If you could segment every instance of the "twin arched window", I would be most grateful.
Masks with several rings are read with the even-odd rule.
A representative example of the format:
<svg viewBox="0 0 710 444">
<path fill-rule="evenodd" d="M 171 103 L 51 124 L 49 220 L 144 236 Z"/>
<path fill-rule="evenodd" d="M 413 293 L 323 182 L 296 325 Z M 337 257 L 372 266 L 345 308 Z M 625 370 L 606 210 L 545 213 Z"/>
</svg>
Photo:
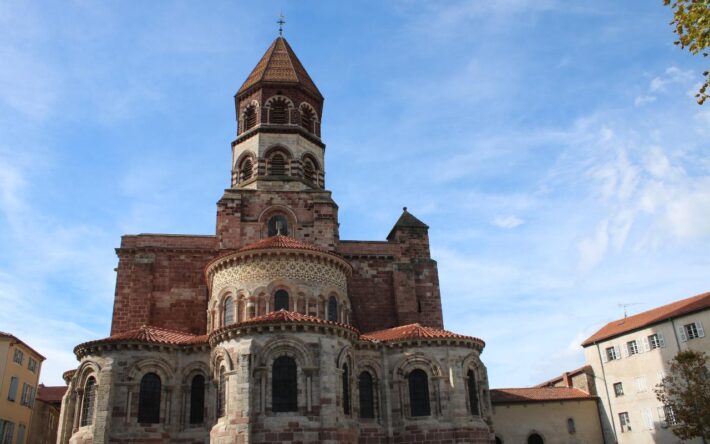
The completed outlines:
<svg viewBox="0 0 710 444">
<path fill-rule="evenodd" d="M 84 388 L 82 409 L 81 414 L 81 426 L 87 426 L 93 424 L 96 396 L 96 379 L 91 375 L 87 380 Z"/>
<path fill-rule="evenodd" d="M 372 374 L 364 370 L 360 375 L 358 380 L 360 415 L 361 418 L 375 418 L 374 401 L 374 391 Z"/>
<path fill-rule="evenodd" d="M 297 367 L 294 359 L 287 356 L 281 356 L 274 361 L 272 368 L 272 412 L 290 412 L 297 411 Z"/>
<path fill-rule="evenodd" d="M 192 378 L 190 397 L 190 413 L 189 420 L 190 424 L 200 424 L 204 422 L 204 412 L 205 390 L 205 378 L 201 375 L 197 375 Z"/>
<path fill-rule="evenodd" d="M 330 296 L 329 301 L 328 299 L 327 314 L 327 320 L 337 322 L 338 320 L 338 304 L 337 300 L 334 296 Z"/>
<path fill-rule="evenodd" d="M 430 416 L 431 414 L 429 395 L 428 378 L 427 373 L 420 369 L 416 369 L 408 374 L 408 380 L 410 399 L 410 413 L 412 417 L 425 416 Z"/>
<path fill-rule="evenodd" d="M 154 373 L 147 373 L 142 378 L 140 384 L 138 415 L 138 423 L 159 423 L 160 413 L 161 389 L 161 381 L 159 376 Z"/>
<path fill-rule="evenodd" d="M 470 405 L 471 413 L 476 416 L 480 415 L 478 395 L 475 372 L 471 369 L 469 369 L 467 374 L 469 403 Z"/>
<path fill-rule="evenodd" d="M 234 299 L 230 296 L 225 299 L 224 303 L 223 312 L 223 326 L 225 326 L 233 324 L 235 320 L 234 317 Z"/>
<path fill-rule="evenodd" d="M 283 290 L 277 290 L 274 295 L 274 311 L 284 310 L 289 311 L 289 295 L 287 291 Z"/>
</svg>

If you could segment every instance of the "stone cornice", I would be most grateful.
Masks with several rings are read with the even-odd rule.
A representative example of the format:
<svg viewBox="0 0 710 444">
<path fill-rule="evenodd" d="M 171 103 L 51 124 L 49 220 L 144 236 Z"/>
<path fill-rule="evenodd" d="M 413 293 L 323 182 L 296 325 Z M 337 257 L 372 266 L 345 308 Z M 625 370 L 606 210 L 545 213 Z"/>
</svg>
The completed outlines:
<svg viewBox="0 0 710 444">
<path fill-rule="evenodd" d="M 321 320 L 317 322 L 303 321 L 290 322 L 288 321 L 279 321 L 250 324 L 246 323 L 233 324 L 216 330 L 209 335 L 209 342 L 210 346 L 215 347 L 221 342 L 243 336 L 268 333 L 312 333 L 336 336 L 345 338 L 351 341 L 357 341 L 359 335 L 359 331 L 351 326 L 330 321 Z"/>
</svg>

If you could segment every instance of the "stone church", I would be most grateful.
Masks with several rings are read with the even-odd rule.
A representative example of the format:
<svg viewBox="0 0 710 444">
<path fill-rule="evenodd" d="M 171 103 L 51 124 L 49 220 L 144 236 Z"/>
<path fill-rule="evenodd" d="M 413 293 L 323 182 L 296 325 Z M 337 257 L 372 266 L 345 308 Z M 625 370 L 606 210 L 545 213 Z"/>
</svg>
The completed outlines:
<svg viewBox="0 0 710 444">
<path fill-rule="evenodd" d="M 110 336 L 75 346 L 79 367 L 64 374 L 69 389 L 62 402 L 58 443 L 489 443 L 493 441 L 492 412 L 486 369 L 480 358 L 484 341 L 444 330 L 437 267 L 429 252 L 428 227 L 405 209 L 384 241 L 340 240 L 337 206 L 325 184 L 325 143 L 320 139 L 324 98 L 284 37 L 276 38 L 236 94 L 237 134 L 232 144 L 231 183 L 217 203 L 215 235 L 140 234 L 123 236 L 119 247 L 116 289 Z"/>
</svg>

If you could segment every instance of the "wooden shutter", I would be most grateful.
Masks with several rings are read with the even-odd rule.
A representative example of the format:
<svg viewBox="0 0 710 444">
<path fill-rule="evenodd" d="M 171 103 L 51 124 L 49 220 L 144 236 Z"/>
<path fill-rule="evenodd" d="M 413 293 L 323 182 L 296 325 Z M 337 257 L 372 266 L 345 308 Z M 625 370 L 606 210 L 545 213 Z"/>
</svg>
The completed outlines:
<svg viewBox="0 0 710 444">
<path fill-rule="evenodd" d="M 622 349 L 623 357 L 625 358 L 629 356 L 629 351 L 627 342 L 622 344 Z"/>
<path fill-rule="evenodd" d="M 681 342 L 687 342 L 687 337 L 685 332 L 685 328 L 682 326 L 681 326 L 677 328 L 678 335 Z"/>
<path fill-rule="evenodd" d="M 650 343 L 648 337 L 644 337 L 642 338 L 643 346 L 643 350 L 647 352 L 651 350 L 650 345 Z"/>
<path fill-rule="evenodd" d="M 614 346 L 615 358 L 615 359 L 619 359 L 621 358 L 620 349 L 619 351 L 619 346 Z"/>
<path fill-rule="evenodd" d="M 657 333 L 658 340 L 660 347 L 664 348 L 665 347 L 665 343 L 663 335 L 659 332 L 660 333 Z"/>
<path fill-rule="evenodd" d="M 704 337 L 704 331 L 703 327 L 702 322 L 698 320 L 698 321 L 695 322 L 696 328 L 698 332 L 698 337 L 700 338 Z"/>
</svg>

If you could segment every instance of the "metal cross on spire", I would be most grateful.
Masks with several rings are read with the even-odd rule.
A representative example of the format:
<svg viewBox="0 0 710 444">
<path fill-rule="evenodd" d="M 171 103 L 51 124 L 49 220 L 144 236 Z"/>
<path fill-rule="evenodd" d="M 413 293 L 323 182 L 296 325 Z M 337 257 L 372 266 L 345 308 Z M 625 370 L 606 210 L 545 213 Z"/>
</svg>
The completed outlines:
<svg viewBox="0 0 710 444">
<path fill-rule="evenodd" d="M 282 36 L 283 34 L 283 25 L 287 22 L 283 19 L 285 18 L 282 12 L 280 15 L 279 20 L 275 23 L 279 24 L 279 35 Z"/>
</svg>

